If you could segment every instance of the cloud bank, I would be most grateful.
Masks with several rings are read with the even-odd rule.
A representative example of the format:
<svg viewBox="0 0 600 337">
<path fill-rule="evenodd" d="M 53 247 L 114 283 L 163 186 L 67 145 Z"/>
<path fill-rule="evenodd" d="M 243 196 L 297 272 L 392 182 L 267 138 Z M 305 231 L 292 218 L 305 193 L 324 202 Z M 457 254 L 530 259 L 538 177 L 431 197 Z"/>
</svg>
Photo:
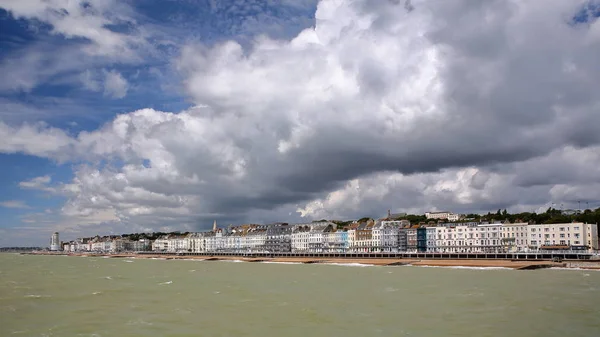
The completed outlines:
<svg viewBox="0 0 600 337">
<path fill-rule="evenodd" d="M 420 212 L 436 209 L 471 212 L 504 209 L 534 211 L 548 206 L 549 202 L 598 204 L 600 199 L 600 135 L 595 129 L 600 123 L 600 97 L 596 92 L 600 84 L 600 25 L 597 21 L 573 22 L 572 18 L 582 7 L 581 1 L 413 1 L 409 4 L 397 1 L 333 1 L 320 1 L 315 14 L 315 24 L 288 41 L 257 37 L 249 49 L 232 40 L 210 46 L 195 42 L 185 44 L 171 64 L 182 79 L 182 88 L 195 107 L 179 112 L 165 112 L 148 108 L 121 114 L 97 130 L 75 134 L 42 125 L 0 125 L 0 152 L 23 153 L 76 164 L 73 181 L 56 187 L 67 200 L 61 212 L 79 217 L 107 214 L 121 222 L 157 228 L 168 225 L 190 228 L 208 227 L 214 218 L 229 221 L 269 221 L 382 215 L 387 209 Z M 103 89 L 115 98 L 127 93 L 127 82 L 116 72 Z M 102 50 L 117 51 L 128 46 L 111 42 L 110 36 L 93 38 L 80 32 Z M 48 20 L 58 19 L 14 9 L 18 13 Z M 32 189 L 40 182 L 47 188 L 49 181 L 36 181 L 24 186 Z"/>
</svg>

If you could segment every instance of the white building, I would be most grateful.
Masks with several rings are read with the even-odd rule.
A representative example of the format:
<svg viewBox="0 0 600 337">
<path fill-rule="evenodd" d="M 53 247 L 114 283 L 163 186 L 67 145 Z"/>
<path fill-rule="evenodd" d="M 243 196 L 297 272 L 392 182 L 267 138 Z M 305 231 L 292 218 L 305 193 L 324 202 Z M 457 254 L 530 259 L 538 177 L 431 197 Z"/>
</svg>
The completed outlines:
<svg viewBox="0 0 600 337">
<path fill-rule="evenodd" d="M 152 243 L 152 251 L 162 252 L 166 252 L 167 251 L 169 246 L 169 242 L 168 235 L 164 235 L 159 237 Z"/>
<path fill-rule="evenodd" d="M 573 223 L 551 224 L 533 224 L 528 226 L 529 250 L 567 248 L 577 250 L 598 250 L 598 243 L 597 224 L 585 224 L 578 221 Z"/>
<path fill-rule="evenodd" d="M 372 241 L 371 245 L 375 251 L 382 252 L 398 252 L 399 225 L 392 224 L 396 221 L 383 221 L 374 225 L 372 229 Z"/>
<path fill-rule="evenodd" d="M 502 234 L 502 225 L 504 224 L 498 223 L 493 224 L 482 224 L 477 226 L 477 234 L 476 238 L 479 238 L 478 246 L 479 252 L 486 253 L 498 253 L 503 251 L 502 246 L 502 242 L 501 238 Z"/>
<path fill-rule="evenodd" d="M 432 253 L 437 251 L 436 239 L 437 235 L 437 228 L 435 227 L 427 227 L 426 230 L 426 235 L 427 247 L 426 251 Z"/>
<path fill-rule="evenodd" d="M 58 232 L 54 232 L 51 237 L 50 250 L 53 251 L 57 251 L 61 250 L 59 237 L 59 233 Z"/>
<path fill-rule="evenodd" d="M 508 223 L 504 223 L 502 227 L 502 241 L 505 252 L 513 253 L 514 252 L 527 252 L 529 246 L 528 235 L 528 223 L 516 223 L 512 224 Z"/>
<path fill-rule="evenodd" d="M 453 214 L 452 212 L 444 211 L 441 211 L 437 212 L 427 212 L 425 213 L 426 219 L 447 219 Z"/>
<path fill-rule="evenodd" d="M 197 253 L 205 251 L 205 248 L 204 237 L 203 233 L 191 233 L 186 237 L 187 243 L 187 245 L 191 252 Z"/>
</svg>

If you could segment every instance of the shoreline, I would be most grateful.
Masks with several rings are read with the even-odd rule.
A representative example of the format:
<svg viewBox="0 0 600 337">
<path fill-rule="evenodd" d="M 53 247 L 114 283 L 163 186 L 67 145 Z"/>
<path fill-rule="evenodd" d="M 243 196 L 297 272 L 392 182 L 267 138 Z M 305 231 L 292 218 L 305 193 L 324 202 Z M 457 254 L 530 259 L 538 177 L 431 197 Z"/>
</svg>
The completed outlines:
<svg viewBox="0 0 600 337">
<path fill-rule="evenodd" d="M 134 253 L 122 254 L 90 253 L 20 253 L 28 255 L 65 256 L 89 257 L 124 258 L 147 259 L 181 260 L 216 261 L 262 262 L 279 263 L 318 264 L 352 264 L 370 266 L 412 266 L 435 267 L 493 268 L 500 268 L 520 270 L 529 270 L 549 268 L 581 269 L 600 270 L 600 261 L 570 261 L 554 262 L 549 260 L 529 261 L 520 261 L 497 259 L 428 259 L 407 259 L 385 258 L 318 258 L 284 257 L 251 258 L 240 256 L 183 256 L 160 254 L 138 254 Z"/>
</svg>

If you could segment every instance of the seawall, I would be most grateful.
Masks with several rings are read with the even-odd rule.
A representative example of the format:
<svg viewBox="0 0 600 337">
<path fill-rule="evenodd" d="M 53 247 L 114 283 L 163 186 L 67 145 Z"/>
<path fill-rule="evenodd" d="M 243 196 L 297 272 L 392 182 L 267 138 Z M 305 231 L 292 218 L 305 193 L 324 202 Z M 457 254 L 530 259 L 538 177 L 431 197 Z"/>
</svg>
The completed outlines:
<svg viewBox="0 0 600 337">
<path fill-rule="evenodd" d="M 541 260 L 487 259 L 415 259 L 371 257 L 367 258 L 347 257 L 289 257 L 283 256 L 275 257 L 258 257 L 238 255 L 205 255 L 183 254 L 132 253 L 120 254 L 75 253 L 29 253 L 31 254 L 52 255 L 85 256 L 89 257 L 98 256 L 113 258 L 135 258 L 179 260 L 223 261 L 260 262 L 283 263 L 314 264 L 358 264 L 378 266 L 403 266 L 407 265 L 414 266 L 447 267 L 492 268 L 506 268 L 520 270 L 529 270 L 547 268 L 558 268 L 595 269 L 600 270 L 600 261 L 579 261 L 567 260 L 563 261 Z"/>
</svg>

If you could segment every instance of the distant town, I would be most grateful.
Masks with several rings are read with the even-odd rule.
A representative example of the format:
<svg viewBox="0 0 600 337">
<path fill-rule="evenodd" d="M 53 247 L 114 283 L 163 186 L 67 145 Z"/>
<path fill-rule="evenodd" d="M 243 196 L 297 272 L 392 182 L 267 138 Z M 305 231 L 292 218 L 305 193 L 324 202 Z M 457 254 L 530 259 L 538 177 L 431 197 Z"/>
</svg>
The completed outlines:
<svg viewBox="0 0 600 337">
<path fill-rule="evenodd" d="M 550 207 L 544 214 L 529 213 L 509 214 L 505 209 L 485 215 L 469 214 L 457 214 L 450 212 L 428 212 L 422 215 L 388 212 L 386 216 L 378 219 L 366 218 L 348 221 L 322 220 L 297 224 L 286 223 L 229 225 L 220 227 L 215 220 L 211 230 L 201 232 L 141 233 L 80 238 L 66 242 L 60 242 L 59 233 L 52 234 L 50 251 L 111 253 L 130 252 L 181 253 L 282 253 L 286 252 L 301 253 L 358 253 L 385 252 L 466 253 L 502 253 L 548 251 L 598 252 L 598 220 L 600 216 L 600 208 L 593 210 L 557 210 Z"/>
</svg>

